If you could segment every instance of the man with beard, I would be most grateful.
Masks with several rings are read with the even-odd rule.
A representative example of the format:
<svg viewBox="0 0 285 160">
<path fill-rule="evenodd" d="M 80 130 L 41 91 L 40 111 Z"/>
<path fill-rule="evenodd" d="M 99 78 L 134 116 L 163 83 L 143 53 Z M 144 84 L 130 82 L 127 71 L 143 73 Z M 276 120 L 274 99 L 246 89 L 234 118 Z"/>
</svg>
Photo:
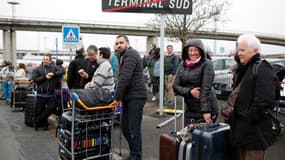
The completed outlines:
<svg viewBox="0 0 285 160">
<path fill-rule="evenodd" d="M 142 60 L 138 52 L 130 46 L 128 37 L 124 35 L 120 35 L 116 37 L 116 48 L 121 57 L 119 68 L 117 87 L 114 104 L 119 105 L 117 104 L 122 103 L 122 115 L 121 124 L 123 135 L 127 139 L 130 150 L 130 156 L 126 159 L 131 160 L 142 160 L 142 143 L 141 126 L 143 110 L 144 105 L 147 99 L 147 92 L 144 84 L 143 75 L 143 69 Z"/>
</svg>

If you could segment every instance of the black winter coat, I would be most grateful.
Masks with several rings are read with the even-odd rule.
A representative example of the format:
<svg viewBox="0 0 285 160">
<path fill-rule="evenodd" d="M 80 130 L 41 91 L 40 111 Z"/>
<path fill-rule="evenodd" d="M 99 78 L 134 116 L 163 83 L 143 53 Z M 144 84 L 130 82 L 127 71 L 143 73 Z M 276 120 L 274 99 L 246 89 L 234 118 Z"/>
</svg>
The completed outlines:
<svg viewBox="0 0 285 160">
<path fill-rule="evenodd" d="M 196 67 L 192 68 L 185 67 L 184 65 L 180 65 L 177 72 L 173 87 L 176 94 L 183 96 L 186 106 L 186 111 L 191 118 L 199 119 L 203 119 L 202 113 L 211 113 L 212 115 L 216 115 L 218 114 L 218 110 L 217 101 L 215 94 L 212 89 L 212 85 L 214 77 L 214 72 L 213 68 L 212 63 L 211 61 L 203 61 L 205 62 L 200 62 Z M 200 99 L 198 99 L 194 98 L 190 92 L 194 87 L 199 87 L 201 88 Z"/>
<path fill-rule="evenodd" d="M 175 73 L 176 73 L 179 62 L 179 61 L 175 54 L 174 53 L 171 55 L 166 55 L 164 61 L 164 65 L 165 63 L 164 68 L 165 68 L 164 71 L 165 75 L 171 75 L 169 74 L 175 75 Z"/>
<path fill-rule="evenodd" d="M 144 82 L 143 75 L 143 67 L 142 60 L 138 52 L 132 48 L 130 46 L 125 52 L 121 54 L 121 58 L 120 62 L 119 67 L 118 81 L 116 91 L 115 100 L 119 100 L 126 101 L 133 99 L 147 99 L 147 93 Z"/>
<path fill-rule="evenodd" d="M 33 70 L 32 79 L 36 84 L 37 92 L 39 93 L 43 93 L 45 94 L 50 93 L 54 93 L 55 89 L 57 89 L 56 87 L 59 79 L 63 76 L 64 72 L 63 70 L 59 69 L 53 64 L 48 64 L 50 65 L 46 66 L 41 65 L 37 68 Z M 46 74 L 50 72 L 54 73 L 54 77 L 53 75 L 51 79 L 46 79 Z"/>
<path fill-rule="evenodd" d="M 84 62 L 84 57 L 83 55 L 79 55 L 75 57 L 75 59 L 70 62 L 68 69 L 68 77 L 67 82 L 69 90 L 70 89 L 77 89 L 81 88 L 80 83 L 81 78 L 78 72 L 82 67 Z"/>
<path fill-rule="evenodd" d="M 194 118 L 195 119 L 203 119 L 203 113 L 211 113 L 212 116 L 218 114 L 218 108 L 216 95 L 212 89 L 214 77 L 214 73 L 213 66 L 212 62 L 207 59 L 207 55 L 203 44 L 201 40 L 194 39 L 187 42 L 184 48 L 183 47 L 182 58 L 183 62 L 179 66 L 177 70 L 176 76 L 173 87 L 176 94 L 183 96 L 186 106 L 186 111 L 185 115 L 190 117 L 184 117 L 190 119 Z M 190 68 L 191 67 L 186 67 L 185 62 L 188 57 L 188 49 L 190 46 L 194 46 L 200 49 L 201 53 L 201 59 L 194 67 Z M 194 98 L 191 93 L 191 90 L 196 87 L 200 87 L 200 99 Z"/>
<path fill-rule="evenodd" d="M 231 136 L 233 145 L 240 148 L 259 150 L 261 149 L 265 149 L 271 145 L 272 145 L 275 140 L 273 133 L 272 126 L 272 122 L 268 114 L 266 114 L 267 110 L 271 108 L 274 104 L 275 98 L 275 85 L 277 80 L 273 72 L 271 65 L 267 61 L 263 61 L 259 67 L 257 75 L 253 77 L 253 67 L 255 62 L 260 59 L 259 53 L 250 60 L 246 66 L 242 66 L 237 74 L 237 79 L 235 82 L 235 87 L 242 81 L 234 110 L 234 115 L 235 119 L 232 128 L 232 134 Z"/>
</svg>

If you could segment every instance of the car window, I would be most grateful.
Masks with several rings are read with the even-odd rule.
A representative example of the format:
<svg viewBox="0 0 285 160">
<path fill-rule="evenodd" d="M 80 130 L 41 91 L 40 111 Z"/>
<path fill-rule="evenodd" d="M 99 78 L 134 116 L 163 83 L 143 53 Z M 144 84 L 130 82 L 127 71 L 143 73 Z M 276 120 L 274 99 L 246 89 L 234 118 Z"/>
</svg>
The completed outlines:
<svg viewBox="0 0 285 160">
<path fill-rule="evenodd" d="M 225 69 L 230 69 L 231 68 L 232 60 L 230 59 L 225 59 Z"/>
<path fill-rule="evenodd" d="M 216 59 L 218 60 L 214 60 L 213 63 L 214 70 L 223 70 L 223 60 L 221 59 Z"/>
</svg>

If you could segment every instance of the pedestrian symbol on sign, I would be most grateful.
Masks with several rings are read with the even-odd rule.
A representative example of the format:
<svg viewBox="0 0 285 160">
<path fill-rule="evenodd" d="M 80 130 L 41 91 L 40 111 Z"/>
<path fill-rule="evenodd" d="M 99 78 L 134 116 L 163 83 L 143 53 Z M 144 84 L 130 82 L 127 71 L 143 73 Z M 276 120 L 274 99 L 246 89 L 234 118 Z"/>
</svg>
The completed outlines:
<svg viewBox="0 0 285 160">
<path fill-rule="evenodd" d="M 65 36 L 65 41 L 77 41 L 77 39 L 73 31 L 71 30 L 73 29 L 70 29 L 66 37 Z"/>
</svg>

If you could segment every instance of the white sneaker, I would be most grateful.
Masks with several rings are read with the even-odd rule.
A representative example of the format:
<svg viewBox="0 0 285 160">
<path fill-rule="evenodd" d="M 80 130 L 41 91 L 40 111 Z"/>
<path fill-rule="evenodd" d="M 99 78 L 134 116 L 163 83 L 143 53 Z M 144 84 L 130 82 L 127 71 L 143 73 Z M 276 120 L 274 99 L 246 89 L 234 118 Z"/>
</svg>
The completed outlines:
<svg viewBox="0 0 285 160">
<path fill-rule="evenodd" d="M 156 99 L 156 97 L 154 95 L 152 98 L 152 101 L 155 101 Z"/>
</svg>

